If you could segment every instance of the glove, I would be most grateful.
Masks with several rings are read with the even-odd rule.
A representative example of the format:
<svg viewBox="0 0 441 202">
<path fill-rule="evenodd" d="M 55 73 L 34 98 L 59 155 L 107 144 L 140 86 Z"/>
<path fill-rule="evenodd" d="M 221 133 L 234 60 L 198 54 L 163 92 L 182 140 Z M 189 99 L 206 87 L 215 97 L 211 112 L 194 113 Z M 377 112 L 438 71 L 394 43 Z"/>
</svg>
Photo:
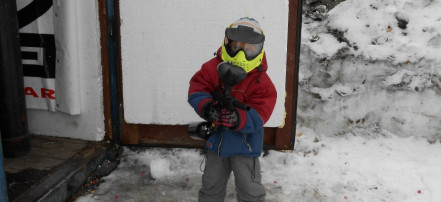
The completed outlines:
<svg viewBox="0 0 441 202">
<path fill-rule="evenodd" d="M 230 128 L 236 128 L 238 124 L 238 115 L 236 111 L 234 110 L 232 111 L 224 108 L 222 109 L 216 113 L 212 113 L 212 122 L 216 125 L 225 127 Z"/>
<path fill-rule="evenodd" d="M 207 121 L 212 122 L 212 119 L 218 117 L 218 114 L 215 106 L 219 105 L 217 101 L 210 101 L 203 106 L 202 111 L 202 118 L 203 118 Z"/>
<path fill-rule="evenodd" d="M 203 117 L 204 119 L 213 123 L 218 126 L 221 126 L 229 128 L 233 128 L 237 127 L 239 118 L 236 110 L 230 110 L 223 108 L 219 110 L 219 105 L 218 101 L 213 101 L 215 102 L 210 102 L 206 104 L 203 108 Z"/>
</svg>

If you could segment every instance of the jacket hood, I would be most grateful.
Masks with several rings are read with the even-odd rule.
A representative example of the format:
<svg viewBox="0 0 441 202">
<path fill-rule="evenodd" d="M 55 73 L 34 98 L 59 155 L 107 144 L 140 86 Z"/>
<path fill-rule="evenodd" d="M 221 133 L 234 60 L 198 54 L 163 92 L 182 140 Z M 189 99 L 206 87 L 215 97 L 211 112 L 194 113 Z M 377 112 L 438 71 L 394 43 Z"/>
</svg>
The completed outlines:
<svg viewBox="0 0 441 202">
<path fill-rule="evenodd" d="M 268 67 L 266 57 L 266 53 L 264 53 L 261 64 L 262 68 L 262 71 L 267 71 Z M 222 57 L 221 50 L 222 52 L 222 47 L 221 47 L 217 50 L 216 54 L 217 58 L 221 61 L 222 61 Z M 258 68 L 253 69 L 252 71 L 248 72 L 248 74 L 258 71 Z"/>
</svg>

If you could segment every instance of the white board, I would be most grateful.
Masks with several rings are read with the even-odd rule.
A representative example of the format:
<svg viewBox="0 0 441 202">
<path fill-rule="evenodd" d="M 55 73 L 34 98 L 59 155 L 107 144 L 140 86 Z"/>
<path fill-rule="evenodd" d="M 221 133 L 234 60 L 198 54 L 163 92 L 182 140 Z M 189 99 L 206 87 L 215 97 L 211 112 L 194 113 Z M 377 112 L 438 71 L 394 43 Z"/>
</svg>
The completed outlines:
<svg viewBox="0 0 441 202">
<path fill-rule="evenodd" d="M 273 127 L 283 125 L 285 112 L 284 105 L 285 100 L 286 60 L 288 24 L 288 0 L 268 1 L 259 1 L 253 0 L 237 1 L 233 0 L 223 1 L 171 0 L 163 1 L 121 0 L 120 5 L 121 31 L 121 46 L 124 113 L 125 120 L 129 123 L 174 125 L 183 124 L 201 120 L 187 102 L 187 97 L 189 81 L 195 72 L 199 70 L 202 64 L 212 58 L 221 44 L 224 37 L 225 29 L 228 25 L 241 17 L 248 16 L 258 20 L 266 35 L 265 48 L 269 67 L 268 72 L 278 92 L 278 97 L 275 109 L 270 119 L 266 125 Z"/>
</svg>

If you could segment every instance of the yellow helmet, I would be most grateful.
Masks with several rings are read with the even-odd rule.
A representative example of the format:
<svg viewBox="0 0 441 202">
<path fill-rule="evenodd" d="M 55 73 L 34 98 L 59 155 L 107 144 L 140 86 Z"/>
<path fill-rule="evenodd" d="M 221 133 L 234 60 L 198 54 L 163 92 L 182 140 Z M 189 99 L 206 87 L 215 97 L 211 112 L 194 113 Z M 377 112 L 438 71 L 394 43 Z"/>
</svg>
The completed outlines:
<svg viewBox="0 0 441 202">
<path fill-rule="evenodd" d="M 233 23 L 226 29 L 225 33 L 225 39 L 223 40 L 222 47 L 221 56 L 223 61 L 229 61 L 233 63 L 233 64 L 242 68 L 248 73 L 261 64 L 263 58 L 264 52 L 263 46 L 265 38 L 264 34 L 257 21 L 252 18 L 244 17 Z"/>
</svg>

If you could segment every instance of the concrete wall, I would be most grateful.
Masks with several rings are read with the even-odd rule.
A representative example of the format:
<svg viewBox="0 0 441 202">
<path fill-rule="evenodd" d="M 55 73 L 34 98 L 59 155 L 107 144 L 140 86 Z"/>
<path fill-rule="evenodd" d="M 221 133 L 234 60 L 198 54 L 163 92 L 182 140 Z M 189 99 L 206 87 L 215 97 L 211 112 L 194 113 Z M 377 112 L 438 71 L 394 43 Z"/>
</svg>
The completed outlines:
<svg viewBox="0 0 441 202">
<path fill-rule="evenodd" d="M 99 32 L 98 5 L 96 1 L 78 1 L 77 16 L 78 27 L 77 34 L 79 52 L 81 108 L 81 114 L 74 116 L 59 112 L 52 112 L 41 110 L 28 110 L 28 120 L 30 132 L 34 134 L 41 134 L 51 136 L 67 137 L 79 139 L 92 140 L 102 140 L 104 136 L 103 94 L 102 85 L 102 73 Z"/>
</svg>

